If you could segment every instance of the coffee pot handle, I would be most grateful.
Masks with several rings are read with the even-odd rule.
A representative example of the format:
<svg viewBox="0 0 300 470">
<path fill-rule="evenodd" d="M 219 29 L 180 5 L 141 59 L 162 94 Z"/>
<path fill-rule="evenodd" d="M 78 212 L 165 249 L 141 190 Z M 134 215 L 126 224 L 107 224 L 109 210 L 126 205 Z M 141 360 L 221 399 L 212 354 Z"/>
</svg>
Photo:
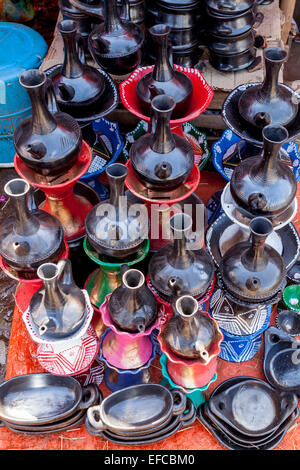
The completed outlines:
<svg viewBox="0 0 300 470">
<path fill-rule="evenodd" d="M 71 260 L 67 259 L 63 259 L 58 261 L 57 266 L 59 271 L 58 272 L 58 279 L 62 278 L 61 279 L 62 284 L 71 285 L 75 285 L 73 277 Z"/>
</svg>

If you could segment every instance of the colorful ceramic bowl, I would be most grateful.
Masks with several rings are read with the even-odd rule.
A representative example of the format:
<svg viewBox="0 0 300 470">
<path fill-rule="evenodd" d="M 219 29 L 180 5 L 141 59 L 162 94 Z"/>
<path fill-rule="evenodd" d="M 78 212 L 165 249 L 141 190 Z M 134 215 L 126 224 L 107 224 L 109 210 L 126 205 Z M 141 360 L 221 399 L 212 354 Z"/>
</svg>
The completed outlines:
<svg viewBox="0 0 300 470">
<path fill-rule="evenodd" d="M 93 328 L 90 325 L 87 332 L 79 338 L 75 340 L 57 343 L 40 344 L 37 349 L 37 359 L 42 367 L 53 375 L 64 376 L 75 376 L 83 373 L 89 369 L 97 356 L 99 349 L 99 340 Z"/>
<path fill-rule="evenodd" d="M 258 306 L 250 308 L 238 305 L 227 298 L 223 290 L 219 288 L 217 288 L 212 295 L 210 299 L 209 312 L 211 315 L 218 323 L 223 332 L 229 333 L 236 336 L 242 336 L 254 334 L 262 329 L 268 317 L 270 317 L 271 311 L 271 306 Z"/>
<path fill-rule="evenodd" d="M 169 375 L 167 367 L 168 359 L 166 355 L 163 353 L 160 359 L 160 363 L 162 367 L 163 380 L 161 381 L 161 385 L 167 386 L 168 384 L 171 389 L 181 388 L 187 396 L 193 403 L 196 409 L 203 403 L 206 401 L 202 393 L 204 391 L 208 389 L 211 384 L 217 380 L 217 374 L 216 372 L 210 382 L 202 387 L 193 389 L 188 389 L 180 386 L 175 383 Z"/>
<path fill-rule="evenodd" d="M 296 284 L 291 284 L 284 289 L 283 294 L 283 300 L 286 305 L 288 309 L 293 310 L 296 312 L 300 312 L 300 285 Z"/>
<path fill-rule="evenodd" d="M 244 141 L 229 129 L 226 129 L 223 133 L 220 139 L 212 145 L 212 161 L 217 171 L 228 181 L 230 181 L 232 173 L 237 164 L 241 161 L 238 156 L 233 157 L 233 153 L 237 152 L 239 143 L 244 143 Z M 300 180 L 300 156 L 298 146 L 296 142 L 289 142 L 283 145 L 282 150 L 281 160 L 291 167 L 298 181 Z M 257 147 L 256 154 L 259 154 L 259 149 Z"/>
<path fill-rule="evenodd" d="M 224 336 L 223 342 L 221 344 L 221 351 L 219 355 L 220 358 L 227 361 L 237 363 L 245 362 L 253 358 L 258 352 L 261 346 L 262 342 L 262 334 L 268 327 L 270 323 L 271 312 L 271 308 L 269 308 L 268 314 L 264 324 L 262 328 L 256 332 L 250 335 L 239 336 L 237 335 L 233 335 L 221 329 Z"/>
<path fill-rule="evenodd" d="M 98 178 L 106 169 L 110 164 L 114 163 L 121 153 L 124 146 L 124 142 L 120 132 L 118 124 L 105 118 L 100 118 L 93 122 L 92 126 L 95 138 L 92 150 L 93 159 L 87 171 L 81 178 L 81 180 L 87 183 L 97 191 L 101 196 L 105 194 L 105 191 Z"/>
</svg>

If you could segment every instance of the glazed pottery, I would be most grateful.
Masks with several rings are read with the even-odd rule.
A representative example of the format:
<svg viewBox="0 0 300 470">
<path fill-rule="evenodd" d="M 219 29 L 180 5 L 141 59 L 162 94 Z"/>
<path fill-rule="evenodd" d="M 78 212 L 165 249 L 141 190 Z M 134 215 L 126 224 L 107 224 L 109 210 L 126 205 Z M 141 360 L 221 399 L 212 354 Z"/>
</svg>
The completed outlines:
<svg viewBox="0 0 300 470">
<path fill-rule="evenodd" d="M 152 357 L 155 349 L 155 345 L 150 335 L 126 334 L 120 334 L 112 329 L 107 329 L 104 334 L 105 336 L 101 345 L 101 353 L 105 361 L 112 367 L 128 371 L 129 370 L 134 370 L 136 371 L 145 365 Z"/>
<path fill-rule="evenodd" d="M 124 258 L 135 253 L 147 237 L 148 233 L 148 218 L 142 205 L 134 205 L 129 202 L 124 194 L 124 184 L 128 171 L 126 166 L 122 164 L 116 163 L 109 166 L 106 171 L 109 182 L 110 190 L 110 196 L 109 200 L 101 202 L 92 209 L 88 214 L 85 221 L 86 232 L 90 243 L 99 253 L 116 258 Z"/>
<path fill-rule="evenodd" d="M 276 322 L 277 327 L 283 331 L 291 336 L 296 336 L 300 335 L 300 317 L 299 313 L 292 310 L 283 310 L 278 313 L 275 320 Z"/>
<path fill-rule="evenodd" d="M 144 113 L 147 115 L 150 113 L 150 107 L 151 99 L 158 94 L 166 94 L 172 96 L 176 103 L 172 113 L 172 118 L 175 119 L 184 115 L 189 107 L 191 102 L 193 86 L 191 79 L 186 75 L 180 71 L 174 70 L 170 62 L 168 48 L 168 37 L 170 32 L 170 28 L 164 24 L 153 26 L 150 30 L 152 38 L 155 43 L 157 53 L 155 65 L 152 71 L 142 77 L 137 84 L 136 91 L 139 101 Z"/>
<path fill-rule="evenodd" d="M 183 392 L 176 390 L 171 392 L 167 389 L 159 384 L 142 384 L 124 389 L 114 393 L 109 396 L 98 406 L 89 407 L 87 417 L 90 424 L 99 431 L 103 431 L 107 429 L 119 435 L 127 435 L 132 431 L 148 431 L 164 422 L 172 415 L 179 415 L 183 413 L 186 407 L 186 398 Z"/>
<path fill-rule="evenodd" d="M 264 360 L 263 367 L 266 378 L 272 387 L 278 390 L 292 392 L 300 394 L 299 367 L 300 362 L 299 357 L 300 342 L 288 334 L 274 327 L 270 327 L 264 334 L 265 347 L 264 352 Z"/>
<path fill-rule="evenodd" d="M 5 185 L 4 190 L 6 196 L 10 199 L 12 207 L 11 215 L 4 219 L 0 225 L 1 236 L 0 247 L 0 254 L 5 262 L 10 266 L 18 273 L 20 277 L 36 277 L 36 271 L 39 266 L 46 262 L 56 262 L 59 258 L 63 251 L 64 246 L 62 226 L 57 218 L 37 208 L 34 198 L 34 194 L 32 189 L 26 181 L 22 179 L 12 179 Z"/>
<path fill-rule="evenodd" d="M 57 265 L 50 263 L 45 263 L 39 267 L 37 273 L 39 278 L 43 281 L 44 285 L 32 298 L 30 302 L 29 309 L 34 322 L 38 329 L 41 336 L 46 335 L 47 339 L 56 338 L 68 338 L 81 327 L 85 319 L 86 313 L 86 303 L 85 298 L 81 290 L 75 285 L 72 274 L 71 262 L 68 260 L 60 260 Z"/>
<path fill-rule="evenodd" d="M 220 328 L 224 338 L 221 344 L 221 350 L 219 356 L 222 359 L 226 361 L 236 363 L 240 363 L 248 361 L 255 357 L 259 351 L 261 347 L 262 343 L 262 333 L 269 327 L 270 323 L 271 311 L 272 311 L 270 306 L 266 307 L 263 307 L 267 309 L 267 315 L 265 320 L 263 324 L 260 329 L 250 334 L 239 335 L 233 334 L 227 331 Z"/>
<path fill-rule="evenodd" d="M 268 217 L 280 214 L 290 207 L 294 200 L 296 195 L 297 185 L 296 177 L 284 163 L 278 158 L 280 149 L 287 138 L 288 134 L 284 127 L 276 125 L 270 125 L 263 128 L 264 149 L 261 156 L 248 158 L 235 168 L 230 181 L 230 188 L 233 199 L 239 207 L 249 213 L 256 215 L 264 215 Z"/>
<path fill-rule="evenodd" d="M 239 432 L 249 436 L 262 436 L 278 428 L 291 414 L 297 408 L 297 398 L 295 394 L 284 392 L 278 393 L 271 387 L 267 383 L 259 382 L 255 380 L 248 380 L 238 384 L 234 385 L 209 400 L 209 407 L 212 413 Z"/>
<path fill-rule="evenodd" d="M 121 271 L 121 266 L 125 264 L 130 267 L 136 266 L 139 263 L 146 257 L 149 251 L 149 245 L 150 247 L 149 239 L 146 239 L 141 247 L 131 256 L 122 260 L 112 259 L 104 255 L 100 255 L 95 251 L 86 238 L 85 237 L 83 244 L 85 252 L 89 257 L 93 261 L 99 266 L 88 278 L 85 284 L 85 287 L 89 294 L 92 303 L 94 307 L 99 308 L 105 299 L 106 295 L 114 291 L 117 287 L 121 285 L 122 278 Z"/>
<path fill-rule="evenodd" d="M 228 250 L 222 258 L 219 266 L 220 278 L 227 291 L 234 297 L 239 300 L 251 303 L 259 303 L 266 302 L 273 298 L 276 294 L 282 290 L 285 282 L 286 270 L 283 260 L 276 250 L 265 244 L 266 237 L 274 230 L 271 223 L 268 219 L 261 217 L 257 217 L 251 220 L 250 227 L 251 235 L 248 242 L 239 243 Z"/>
<path fill-rule="evenodd" d="M 96 114 L 102 103 L 102 98 L 105 88 L 105 81 L 103 75 L 93 67 L 82 63 L 80 59 L 77 44 L 77 23 L 70 20 L 64 20 L 58 23 L 58 30 L 62 37 L 64 45 L 64 60 L 59 74 L 57 74 L 53 80 L 53 85 L 56 98 L 60 110 L 69 114 L 74 117 L 90 116 Z"/>
<path fill-rule="evenodd" d="M 180 357 L 187 359 L 199 359 L 205 362 L 209 361 L 211 351 L 218 335 L 218 328 L 217 323 L 209 317 L 203 312 L 199 310 L 198 303 L 193 297 L 185 295 L 177 298 L 173 303 L 173 314 L 163 331 L 162 336 L 165 342 L 172 351 Z"/>
<path fill-rule="evenodd" d="M 20 83 L 25 88 L 29 95 L 32 107 L 32 118 L 21 123 L 15 131 L 14 138 L 14 142 L 17 153 L 24 162 L 27 165 L 36 172 L 45 176 L 51 176 L 64 174 L 74 164 L 80 153 L 82 144 L 82 140 L 81 129 L 75 120 L 67 114 L 59 112 L 53 114 L 50 112 L 46 103 L 46 94 L 49 90 L 52 94 L 50 82 L 45 73 L 37 70 L 32 69 L 24 72 L 20 76 Z"/>
<path fill-rule="evenodd" d="M 175 214 L 170 220 L 170 224 L 173 234 L 173 242 L 169 243 L 156 252 L 151 259 L 149 265 L 149 278 L 153 287 L 157 290 L 160 295 L 168 300 L 172 297 L 175 291 L 181 295 L 190 295 L 197 298 L 201 297 L 208 289 L 213 281 L 215 268 L 213 261 L 210 256 L 202 249 L 193 249 L 193 243 L 189 240 L 192 224 L 192 218 L 187 214 Z"/>
<path fill-rule="evenodd" d="M 138 25 L 131 22 L 121 20 L 117 6 L 117 0 L 104 0 L 104 4 L 105 22 L 95 27 L 91 33 L 88 41 L 90 50 L 96 62 L 107 72 L 114 75 L 119 76 L 130 74 L 134 69 L 140 65 L 142 54 L 141 50 L 144 40 L 144 34 L 142 30 Z"/>
<path fill-rule="evenodd" d="M 144 28 L 145 13 L 145 0 L 118 0 L 118 4 L 121 9 L 120 14 L 121 19 L 131 21 L 136 24 L 137 24 L 142 28 Z"/>
<path fill-rule="evenodd" d="M 175 101 L 171 96 L 163 94 L 155 97 L 151 102 L 151 109 L 153 113 L 155 121 L 155 131 L 139 138 L 132 146 L 130 150 L 130 158 L 132 167 L 144 184 L 151 189 L 168 191 L 177 188 L 185 181 L 192 170 L 194 163 L 194 154 L 193 149 L 187 140 L 171 132 L 170 125 L 171 114 L 175 107 Z"/>
<path fill-rule="evenodd" d="M 300 312 L 300 285 L 296 284 L 293 284 L 286 287 L 283 292 L 283 301 L 285 305 L 286 305 L 288 309 L 296 311 L 297 313 Z"/>
<path fill-rule="evenodd" d="M 278 47 L 270 47 L 264 50 L 265 70 L 265 78 L 262 84 L 253 86 L 245 90 L 239 99 L 238 107 L 241 115 L 247 122 L 254 126 L 261 128 L 269 124 L 280 125 L 287 127 L 292 124 L 296 117 L 298 110 L 298 102 L 293 99 L 292 91 L 278 83 L 278 78 L 279 72 L 283 64 L 287 59 L 287 51 Z"/>
<path fill-rule="evenodd" d="M 156 321 L 158 313 L 158 305 L 154 296 L 145 284 L 145 278 L 142 272 L 136 269 L 127 269 L 122 276 L 122 285 L 114 290 L 109 299 L 108 308 L 110 315 L 113 321 L 120 330 L 133 333 L 140 332 L 145 332 L 151 324 Z"/>
<path fill-rule="evenodd" d="M 174 383 L 168 372 L 167 367 L 168 363 L 168 359 L 166 355 L 162 354 L 160 358 L 160 363 L 162 367 L 162 371 L 163 379 L 160 383 L 165 386 L 168 386 L 170 390 L 180 388 L 184 391 L 188 399 L 190 399 L 194 405 L 196 409 L 203 403 L 206 401 L 203 392 L 207 390 L 211 384 L 217 380 L 217 372 L 213 377 L 208 383 L 201 387 L 192 389 L 188 389 L 180 386 Z"/>
<path fill-rule="evenodd" d="M 2 383 L 0 387 L 0 418 L 9 423 L 19 425 L 42 425 L 56 422 L 69 417 L 77 411 L 89 408 L 94 401 L 96 396 L 98 396 L 94 386 L 82 387 L 73 377 L 56 377 L 47 373 L 35 373 L 14 377 Z M 87 394 L 90 399 L 85 399 Z"/>
<path fill-rule="evenodd" d="M 271 307 L 261 306 L 249 308 L 241 306 L 229 300 L 221 289 L 217 288 L 212 295 L 210 301 L 209 310 L 213 318 L 217 321 L 221 330 L 236 336 L 240 336 L 253 335 L 262 329 L 266 323 L 268 317 L 270 317 Z"/>
<path fill-rule="evenodd" d="M 113 392 L 118 391 L 127 387 L 130 386 L 142 384 L 146 384 L 150 382 L 151 375 L 150 368 L 146 368 L 142 367 L 139 371 L 134 370 L 134 373 L 130 373 L 133 371 L 125 371 L 120 369 L 118 370 L 111 368 L 107 366 L 104 373 L 104 378 L 105 384 L 109 390 Z"/>
</svg>

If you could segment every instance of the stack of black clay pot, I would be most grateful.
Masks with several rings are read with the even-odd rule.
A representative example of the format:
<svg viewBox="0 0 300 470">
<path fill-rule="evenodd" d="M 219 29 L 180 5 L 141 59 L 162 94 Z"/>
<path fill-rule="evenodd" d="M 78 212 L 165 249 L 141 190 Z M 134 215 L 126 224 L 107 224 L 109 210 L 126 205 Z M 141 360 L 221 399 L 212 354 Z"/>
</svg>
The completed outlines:
<svg viewBox="0 0 300 470">
<path fill-rule="evenodd" d="M 250 66 L 254 61 L 256 57 L 255 40 L 255 33 L 254 28 L 263 21 L 263 14 L 257 12 L 257 0 L 205 0 L 206 5 L 205 32 L 204 39 L 210 53 L 210 61 L 213 67 L 223 72 L 232 72 L 244 69 Z"/>
<path fill-rule="evenodd" d="M 146 3 L 146 25 L 148 28 L 157 24 L 163 24 L 170 27 L 170 45 L 172 46 L 173 58 L 174 63 L 180 65 L 190 67 L 194 67 L 197 63 L 199 59 L 199 43 L 200 41 L 199 26 L 202 22 L 201 18 L 202 4 L 202 0 L 148 0 Z M 153 62 L 155 58 L 151 53 L 151 38 L 149 38 L 148 57 L 149 62 Z"/>
</svg>

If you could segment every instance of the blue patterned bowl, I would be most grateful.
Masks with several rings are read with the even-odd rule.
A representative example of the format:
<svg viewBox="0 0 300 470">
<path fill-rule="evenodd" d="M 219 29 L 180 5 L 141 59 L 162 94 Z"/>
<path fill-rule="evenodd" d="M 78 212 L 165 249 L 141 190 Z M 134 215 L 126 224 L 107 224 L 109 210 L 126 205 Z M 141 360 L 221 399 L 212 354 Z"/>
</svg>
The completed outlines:
<svg viewBox="0 0 300 470">
<path fill-rule="evenodd" d="M 233 335 L 220 328 L 224 336 L 224 338 L 221 344 L 221 351 L 219 355 L 220 358 L 227 361 L 237 363 L 245 362 L 253 358 L 258 352 L 261 346 L 262 342 L 262 334 L 268 327 L 270 323 L 271 312 L 271 308 L 269 308 L 268 314 L 265 322 L 262 328 L 253 334 L 241 336 Z"/>
<path fill-rule="evenodd" d="M 98 179 L 98 178 L 106 169 L 110 165 L 115 162 L 123 150 L 124 142 L 120 132 L 118 124 L 105 118 L 101 118 L 94 121 L 92 125 L 95 136 L 95 141 L 92 147 L 93 158 L 90 166 L 88 170 L 80 179 L 88 184 L 96 190 L 102 199 L 106 199 L 108 196 L 107 192 Z"/>
<path fill-rule="evenodd" d="M 212 145 L 212 162 L 217 171 L 223 176 L 225 180 L 230 181 L 231 176 L 234 169 L 237 165 L 239 161 L 232 161 L 230 165 L 228 163 L 232 154 L 237 148 L 238 142 L 243 142 L 242 139 L 235 134 L 230 129 L 226 129 L 223 133 L 220 139 Z M 286 151 L 281 156 L 283 162 L 291 166 L 298 182 L 300 179 L 300 156 L 298 146 L 296 142 L 289 142 L 283 145 L 282 149 Z M 244 145 L 249 145 L 256 152 L 252 155 L 258 154 L 260 148 L 246 143 Z"/>
</svg>

